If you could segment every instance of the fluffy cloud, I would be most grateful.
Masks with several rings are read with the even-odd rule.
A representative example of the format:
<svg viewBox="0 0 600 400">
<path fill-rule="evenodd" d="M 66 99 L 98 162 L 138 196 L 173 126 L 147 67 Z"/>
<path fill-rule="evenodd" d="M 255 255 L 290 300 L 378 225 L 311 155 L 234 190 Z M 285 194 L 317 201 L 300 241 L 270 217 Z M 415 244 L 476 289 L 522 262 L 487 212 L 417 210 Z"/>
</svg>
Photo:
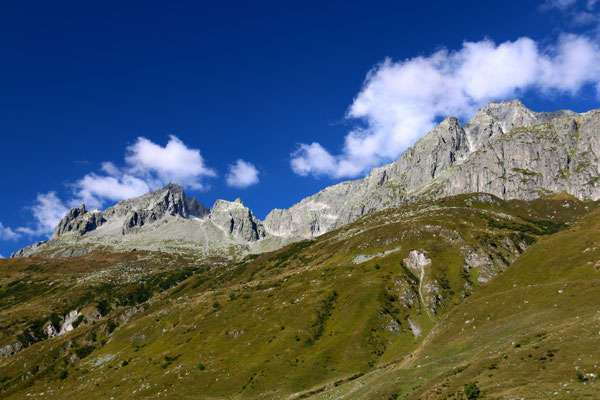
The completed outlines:
<svg viewBox="0 0 600 400">
<path fill-rule="evenodd" d="M 29 236 L 49 236 L 53 233 L 54 229 L 58 223 L 65 215 L 69 209 L 58 197 L 55 192 L 51 191 L 52 192 L 38 194 L 34 205 L 29 208 L 31 210 L 35 219 L 34 227 L 22 227 L 15 229 L 21 234 L 25 234 Z"/>
<path fill-rule="evenodd" d="M 0 221 L 0 240 L 15 240 L 19 238 L 20 234 L 17 232 L 13 231 L 10 227 L 5 227 Z"/>
<path fill-rule="evenodd" d="M 238 188 L 245 188 L 251 185 L 258 183 L 259 179 L 258 176 L 259 172 L 254 165 L 241 159 L 238 159 L 235 164 L 229 165 L 229 172 L 226 179 L 227 185 Z"/>
<path fill-rule="evenodd" d="M 109 162 L 102 163 L 101 173 L 91 173 L 86 175 L 72 186 L 76 197 L 69 202 L 72 206 L 83 202 L 89 207 L 102 207 L 106 201 L 117 201 L 142 195 L 150 190 L 159 188 L 170 182 L 178 183 L 193 189 L 200 190 L 206 188 L 201 179 L 216 176 L 214 171 L 206 166 L 200 150 L 188 147 L 176 136 L 171 135 L 168 142 L 164 147 L 140 136 L 133 145 L 127 147 L 125 158 L 125 167 L 120 168 Z"/>
<path fill-rule="evenodd" d="M 364 173 L 373 167 L 396 159 L 401 152 L 434 127 L 438 119 L 451 115 L 464 119 L 470 118 L 478 108 L 490 101 L 513 98 L 528 90 L 536 90 L 542 93 L 558 92 L 574 95 L 585 85 L 592 84 L 600 92 L 600 48 L 595 41 L 585 36 L 564 35 L 552 46 L 542 46 L 527 37 L 498 44 L 488 39 L 477 42 L 465 42 L 459 51 L 440 50 L 426 57 L 418 57 L 397 62 L 387 59 L 377 65 L 368 73 L 362 88 L 347 111 L 347 118 L 363 121 L 366 127 L 353 129 L 346 136 L 341 154 L 332 155 L 318 143 L 302 144 L 291 155 L 291 168 L 299 175 L 351 177 Z"/>
<path fill-rule="evenodd" d="M 136 142 L 126 149 L 125 162 L 123 167 L 118 167 L 111 162 L 103 163 L 100 171 L 87 174 L 70 185 L 72 196 L 68 201 L 62 201 L 54 191 L 37 195 L 34 205 L 29 208 L 35 219 L 29 226 L 13 229 L 0 225 L 0 240 L 15 240 L 23 235 L 32 236 L 50 236 L 58 223 L 68 211 L 70 207 L 77 207 L 84 203 L 89 208 L 102 208 L 107 201 L 115 202 L 129 198 L 136 197 L 163 186 L 172 181 L 197 190 L 206 188 L 202 181 L 203 178 L 216 176 L 215 171 L 207 167 L 199 150 L 188 147 L 177 137 L 171 136 L 164 147 L 142 137 L 137 138 Z M 233 181 L 242 186 L 247 186 L 258 181 L 257 172 L 251 164 L 239 160 L 233 171 L 235 176 Z"/>
<path fill-rule="evenodd" d="M 205 188 L 201 181 L 201 177 L 213 177 L 217 174 L 205 165 L 204 161 L 198 149 L 189 148 L 180 140 L 171 134 L 169 141 L 164 148 L 143 137 L 138 138 L 135 144 L 129 147 L 126 161 L 129 165 L 132 173 L 137 175 L 153 177 L 154 173 L 161 183 L 177 182 L 199 190 Z"/>
</svg>

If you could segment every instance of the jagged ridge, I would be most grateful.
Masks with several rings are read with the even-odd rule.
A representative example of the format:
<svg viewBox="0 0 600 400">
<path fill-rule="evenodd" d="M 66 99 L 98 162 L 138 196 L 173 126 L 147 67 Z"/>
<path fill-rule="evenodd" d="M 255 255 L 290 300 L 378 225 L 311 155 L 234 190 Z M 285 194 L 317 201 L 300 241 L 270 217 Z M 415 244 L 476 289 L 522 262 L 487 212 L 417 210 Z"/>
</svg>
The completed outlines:
<svg viewBox="0 0 600 400">
<path fill-rule="evenodd" d="M 599 199 L 600 112 L 596 110 L 581 114 L 570 111 L 534 112 L 528 109 L 517 99 L 509 102 L 491 103 L 478 110 L 474 118 L 463 126 L 457 118 L 449 117 L 402 154 L 395 162 L 373 170 L 363 179 L 343 182 L 327 188 L 287 209 L 273 209 L 262 223 L 239 199 L 233 202 L 217 200 L 210 211 L 195 199 L 188 199 L 180 186 L 173 184 L 135 199 L 126 200 L 104 211 L 86 211 L 85 206 L 72 209 L 59 224 L 51 241 L 38 243 L 18 251 L 14 256 L 25 256 L 44 252 L 48 255 L 72 255 L 87 249 L 48 252 L 48 250 L 85 242 L 72 238 L 77 236 L 96 244 L 124 250 L 133 247 L 155 250 L 200 252 L 205 255 L 237 255 L 274 249 L 290 241 L 315 237 L 355 220 L 368 213 L 393 207 L 422 198 L 437 198 L 464 193 L 481 192 L 491 193 L 503 199 L 532 199 L 543 195 L 565 191 L 581 199 Z M 70 241 L 57 239 L 70 234 Z M 172 240 L 180 240 L 183 244 L 174 245 Z"/>
</svg>

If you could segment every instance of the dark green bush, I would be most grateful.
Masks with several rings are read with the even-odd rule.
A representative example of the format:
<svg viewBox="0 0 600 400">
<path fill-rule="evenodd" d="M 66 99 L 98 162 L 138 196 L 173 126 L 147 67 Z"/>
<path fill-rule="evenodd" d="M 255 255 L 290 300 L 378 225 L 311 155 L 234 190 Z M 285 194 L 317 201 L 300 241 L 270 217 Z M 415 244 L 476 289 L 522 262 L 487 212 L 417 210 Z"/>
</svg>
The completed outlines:
<svg viewBox="0 0 600 400">
<path fill-rule="evenodd" d="M 471 382 L 464 385 L 464 391 L 465 395 L 468 400 L 476 400 L 480 398 L 481 394 L 481 392 L 476 382 Z"/>
</svg>

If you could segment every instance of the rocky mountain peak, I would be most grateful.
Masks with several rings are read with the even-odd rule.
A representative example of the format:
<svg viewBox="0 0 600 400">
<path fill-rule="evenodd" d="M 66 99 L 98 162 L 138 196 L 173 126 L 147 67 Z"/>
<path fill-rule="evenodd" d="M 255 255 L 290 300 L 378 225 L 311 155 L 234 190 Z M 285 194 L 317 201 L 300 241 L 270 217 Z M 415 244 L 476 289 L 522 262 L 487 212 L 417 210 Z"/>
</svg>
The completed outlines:
<svg viewBox="0 0 600 400">
<path fill-rule="evenodd" d="M 232 202 L 224 200 L 217 200 L 210 211 L 209 220 L 219 227 L 228 234 L 236 238 L 249 242 L 258 240 L 265 237 L 266 233 L 261 221 L 257 220 L 250 209 L 244 206 L 240 198 Z"/>
<path fill-rule="evenodd" d="M 59 223 L 56 227 L 53 236 L 55 238 L 61 235 L 69 233 L 80 235 L 95 229 L 100 226 L 105 222 L 101 212 L 95 210 L 91 212 L 87 211 L 83 203 L 79 208 L 72 208 Z"/>
<path fill-rule="evenodd" d="M 487 105 L 479 109 L 473 118 L 464 127 L 468 139 L 470 150 L 475 151 L 487 146 L 492 142 L 504 134 L 516 128 L 529 127 L 538 124 L 543 123 L 558 117 L 565 116 L 573 117 L 578 114 L 567 110 L 561 110 L 553 112 L 535 112 L 526 107 L 519 99 L 501 102 L 491 102 Z"/>
</svg>

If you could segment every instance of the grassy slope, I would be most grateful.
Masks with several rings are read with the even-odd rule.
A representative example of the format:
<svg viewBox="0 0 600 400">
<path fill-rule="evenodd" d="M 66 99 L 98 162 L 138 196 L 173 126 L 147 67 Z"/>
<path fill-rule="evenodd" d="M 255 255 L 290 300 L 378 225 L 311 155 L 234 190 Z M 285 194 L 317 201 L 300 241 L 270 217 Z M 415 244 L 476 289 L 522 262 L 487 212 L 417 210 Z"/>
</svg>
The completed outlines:
<svg viewBox="0 0 600 400">
<path fill-rule="evenodd" d="M 483 392 L 482 398 L 525 398 L 530 399 L 599 398 L 600 392 L 597 384 L 578 380 L 577 372 L 598 374 L 600 370 L 600 306 L 597 301 L 600 288 L 600 212 L 596 211 L 571 228 L 543 239 L 531 248 L 506 271 L 446 315 L 434 333 L 412 355 L 409 360 L 374 372 L 354 382 L 324 391 L 321 397 L 355 398 L 463 399 L 464 384 L 476 381 Z"/>
<path fill-rule="evenodd" d="M 544 295 L 534 294 L 516 317 L 510 313 L 512 307 L 498 303 L 481 307 L 486 298 L 505 298 L 492 290 L 511 275 L 497 279 L 490 285 L 477 289 L 477 268 L 466 274 L 463 266 L 466 253 L 478 248 L 502 267 L 502 259 L 513 259 L 519 254 L 509 238 L 538 237 L 547 226 L 539 220 L 573 222 L 593 206 L 570 199 L 540 200 L 535 202 L 477 203 L 471 195 L 458 197 L 376 213 L 311 242 L 297 243 L 278 251 L 219 268 L 204 268 L 172 288 L 155 288 L 153 298 L 140 304 L 123 304 L 119 301 L 134 282 L 117 282 L 114 292 L 94 291 L 82 308 L 107 298 L 115 309 L 95 322 L 85 323 L 69 334 L 33 344 L 0 364 L 0 385 L 7 399 L 43 393 L 45 397 L 118 398 L 174 397 L 179 398 L 270 398 L 352 392 L 351 397 L 379 397 L 408 392 L 417 383 L 431 378 L 430 390 L 444 382 L 443 374 L 458 363 L 470 363 L 444 390 L 457 392 L 465 380 L 478 379 L 487 391 L 490 384 L 475 372 L 487 368 L 488 359 L 482 359 L 480 368 L 470 359 L 511 348 L 509 335 L 531 333 L 524 329 L 534 320 L 528 310 L 533 307 L 548 308 Z M 54 303 L 71 306 L 77 297 L 71 294 L 89 291 L 91 286 L 104 288 L 115 280 L 98 278 L 93 285 L 86 280 L 61 284 L 64 289 L 3 304 L 0 316 L 2 325 L 27 326 L 27 311 L 39 318 L 58 308 Z M 415 248 L 426 253 L 433 260 L 423 282 L 437 285 L 439 292 L 435 305 L 418 301 L 418 283 L 401 261 Z M 83 274 L 105 277 L 101 271 L 120 271 L 139 261 L 131 255 L 94 255 L 70 261 Z M 48 279 L 48 268 L 26 270 L 32 260 L 9 260 L 0 265 L 7 272 L 0 293 L 12 287 L 10 282 Z M 142 265 L 161 265 L 141 278 L 151 287 L 154 277 L 180 267 L 196 267 L 194 260 L 182 256 L 158 263 L 151 255 Z M 422 328 L 423 335 L 415 339 L 407 321 L 408 317 Z M 417 300 L 412 306 L 399 300 L 404 290 L 415 295 Z M 546 286 L 524 289 L 520 280 L 509 299 L 516 302 L 518 290 L 545 290 Z M 490 380 L 511 368 L 508 359 L 499 364 Z M 530 248 L 508 272 L 513 273 L 534 251 Z M 381 255 L 359 264 L 352 263 L 356 256 Z M 18 328 L 3 333 L 4 343 L 10 343 Z M 53 274 L 65 277 L 64 265 L 54 265 Z M 423 343 L 423 337 L 441 320 L 440 328 Z M 539 323 L 548 321 L 545 311 L 539 314 Z M 109 333 L 108 325 L 112 321 L 120 327 Z M 496 322 L 506 330 L 486 328 Z M 490 330 L 491 341 L 478 334 Z M 452 311 L 470 307 L 466 315 Z M 83 347 L 91 349 L 89 355 L 78 352 Z M 476 318 L 472 324 L 464 325 L 465 318 Z M 503 340 L 500 349 L 492 340 Z M 417 392 L 412 393 L 418 397 L 432 394 Z M 425 312 L 426 307 L 432 308 L 436 315 Z M 562 357 L 558 350 L 552 359 Z"/>
</svg>

